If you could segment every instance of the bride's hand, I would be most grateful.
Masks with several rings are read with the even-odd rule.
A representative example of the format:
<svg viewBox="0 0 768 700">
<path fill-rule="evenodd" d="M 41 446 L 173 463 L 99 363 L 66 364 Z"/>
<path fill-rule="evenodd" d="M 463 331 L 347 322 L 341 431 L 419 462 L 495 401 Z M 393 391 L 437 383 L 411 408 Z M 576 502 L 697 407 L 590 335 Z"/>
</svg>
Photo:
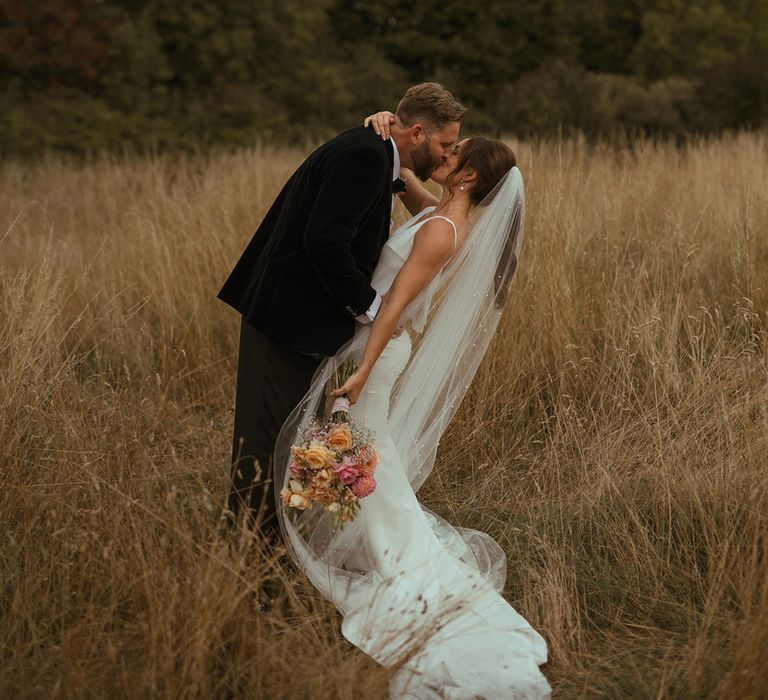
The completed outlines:
<svg viewBox="0 0 768 700">
<path fill-rule="evenodd" d="M 346 395 L 349 400 L 350 406 L 356 403 L 368 377 L 368 373 L 358 369 L 349 378 L 343 385 L 336 390 L 331 392 L 331 397 L 336 398 Z"/>
<path fill-rule="evenodd" d="M 376 134 L 381 136 L 383 141 L 389 139 L 390 135 L 390 125 L 395 123 L 396 119 L 394 113 L 384 110 L 376 113 L 365 118 L 364 122 L 364 126 L 372 126 Z"/>
</svg>

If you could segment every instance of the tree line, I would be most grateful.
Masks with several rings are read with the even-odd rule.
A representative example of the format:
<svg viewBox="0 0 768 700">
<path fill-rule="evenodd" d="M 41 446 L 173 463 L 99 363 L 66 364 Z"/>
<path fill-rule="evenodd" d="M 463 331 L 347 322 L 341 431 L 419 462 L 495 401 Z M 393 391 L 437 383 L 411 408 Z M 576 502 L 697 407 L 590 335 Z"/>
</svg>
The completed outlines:
<svg viewBox="0 0 768 700">
<path fill-rule="evenodd" d="M 768 121 L 768 2 L 762 0 L 442 0 L 52 0 L 2 0 L 0 14 L 0 154 L 27 156 L 51 149 L 76 152 L 129 148 L 197 148 L 215 144 L 243 145 L 262 139 L 289 141 L 318 139 L 358 123 L 364 113 L 393 106 L 409 84 L 433 79 L 445 84 L 470 108 L 465 124 L 473 132 L 527 136 L 574 130 L 596 137 L 625 134 L 676 135 L 765 126 Z"/>
</svg>

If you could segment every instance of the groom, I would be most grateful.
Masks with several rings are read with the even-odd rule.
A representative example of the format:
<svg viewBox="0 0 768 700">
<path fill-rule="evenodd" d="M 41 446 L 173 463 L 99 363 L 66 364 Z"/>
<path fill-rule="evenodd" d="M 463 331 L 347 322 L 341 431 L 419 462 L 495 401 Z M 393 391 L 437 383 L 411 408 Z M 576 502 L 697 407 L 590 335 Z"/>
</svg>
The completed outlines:
<svg viewBox="0 0 768 700">
<path fill-rule="evenodd" d="M 241 313 L 238 367 L 231 472 L 231 489 L 228 500 L 230 523 L 242 512 L 273 541 L 280 536 L 271 487 L 273 449 L 282 424 L 306 392 L 322 359 L 335 353 L 354 333 L 356 323 L 372 323 L 382 299 L 370 285 L 372 274 L 389 232 L 393 182 L 403 164 L 424 180 L 445 160 L 457 138 L 465 108 L 441 85 L 427 82 L 410 88 L 397 106 L 398 124 L 393 125 L 392 137 L 385 142 L 370 128 L 358 127 L 342 133 L 313 152 L 286 183 L 217 296 Z"/>
</svg>

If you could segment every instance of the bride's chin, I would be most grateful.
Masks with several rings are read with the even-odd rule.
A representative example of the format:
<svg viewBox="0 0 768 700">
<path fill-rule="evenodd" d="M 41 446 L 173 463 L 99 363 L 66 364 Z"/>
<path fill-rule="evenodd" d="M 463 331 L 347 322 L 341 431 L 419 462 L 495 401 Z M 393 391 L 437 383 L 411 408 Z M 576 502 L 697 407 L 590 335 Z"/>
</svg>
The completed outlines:
<svg viewBox="0 0 768 700">
<path fill-rule="evenodd" d="M 437 184 L 442 186 L 445 182 L 445 174 L 440 167 L 431 173 L 430 179 Z"/>
</svg>

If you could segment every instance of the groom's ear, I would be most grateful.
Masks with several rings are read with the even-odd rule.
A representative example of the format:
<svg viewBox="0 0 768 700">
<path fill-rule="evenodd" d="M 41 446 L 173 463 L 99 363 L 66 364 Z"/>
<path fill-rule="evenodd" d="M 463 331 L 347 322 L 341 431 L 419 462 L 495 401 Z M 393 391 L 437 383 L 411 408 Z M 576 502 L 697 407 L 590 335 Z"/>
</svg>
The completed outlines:
<svg viewBox="0 0 768 700">
<path fill-rule="evenodd" d="M 426 136 L 426 132 L 424 128 L 420 123 L 416 123 L 409 127 L 410 134 L 410 138 L 412 145 L 419 145 L 425 140 Z"/>
</svg>

